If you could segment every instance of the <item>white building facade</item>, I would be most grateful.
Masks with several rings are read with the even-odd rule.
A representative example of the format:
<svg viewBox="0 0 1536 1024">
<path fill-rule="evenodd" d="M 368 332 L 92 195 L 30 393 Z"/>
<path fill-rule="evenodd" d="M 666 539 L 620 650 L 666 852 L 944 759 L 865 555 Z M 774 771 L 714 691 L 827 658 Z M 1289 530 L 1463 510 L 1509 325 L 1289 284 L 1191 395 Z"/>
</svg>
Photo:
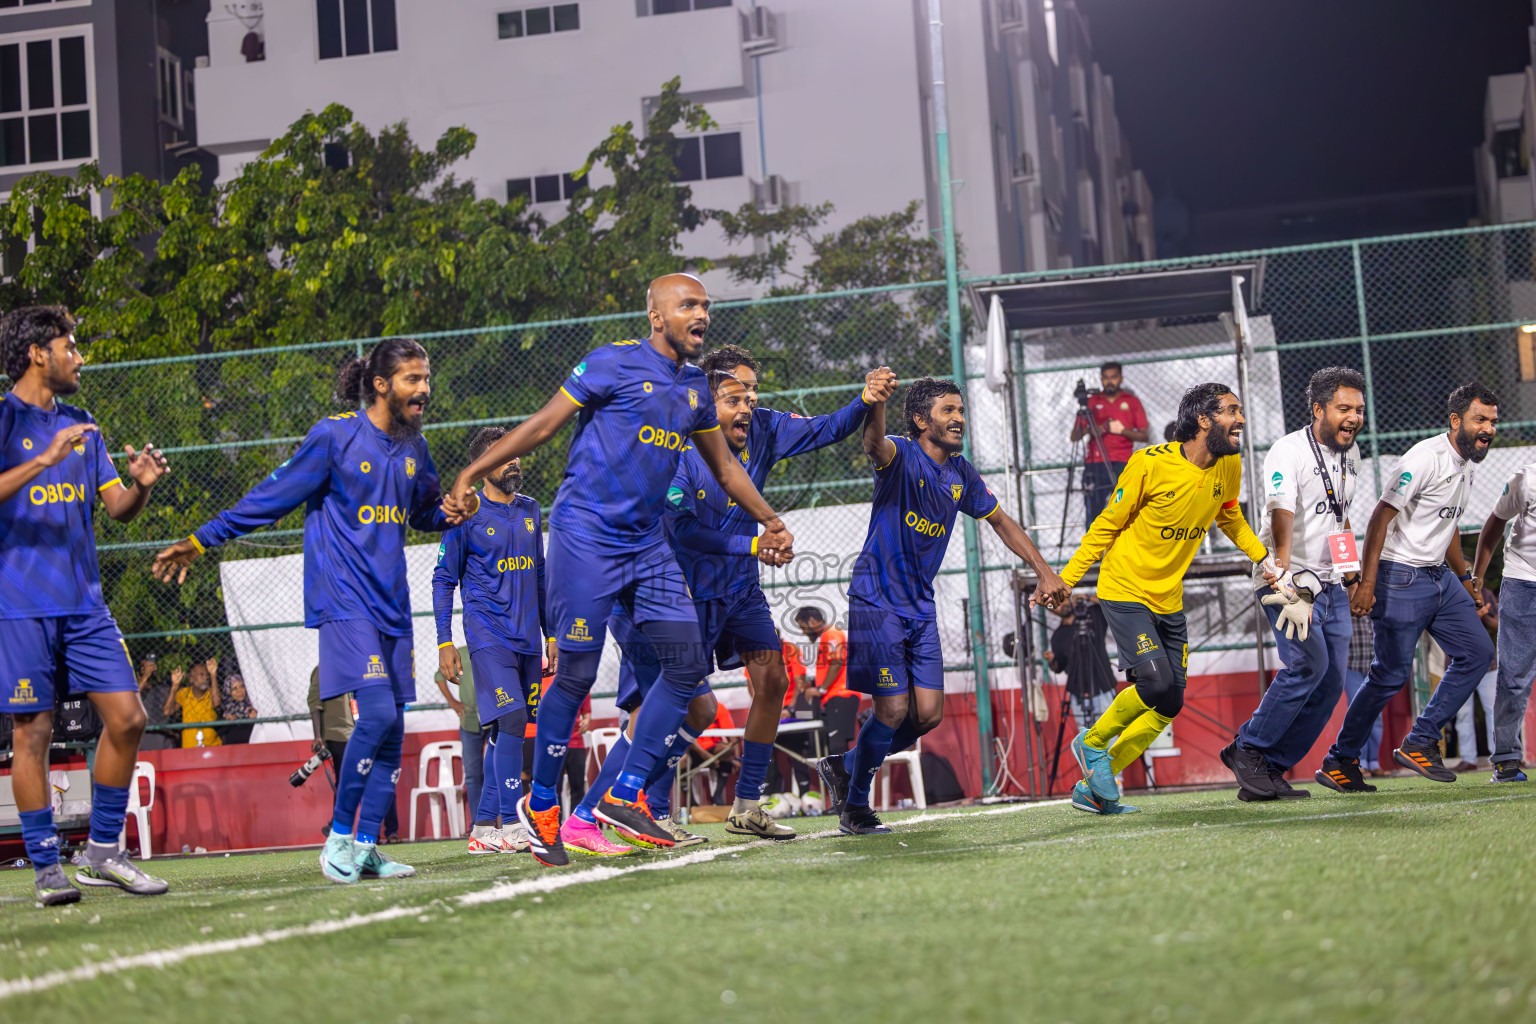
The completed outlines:
<svg viewBox="0 0 1536 1024">
<path fill-rule="evenodd" d="M 209 65 L 196 69 L 201 146 L 219 156 L 221 180 L 235 175 L 306 111 L 341 102 L 373 131 L 402 120 L 424 148 L 452 126 L 465 125 L 479 137 L 475 151 L 457 170 L 488 197 L 525 194 L 545 216 L 557 218 L 577 183 L 570 175 L 615 124 L 643 121 L 663 82 L 679 75 L 685 95 L 705 106 L 719 127 L 683 148 L 679 168 L 700 207 L 734 209 L 745 203 L 834 203 L 827 231 L 922 200 L 929 225 L 937 229 L 939 210 L 932 121 L 926 0 L 583 0 L 533 4 L 514 0 L 267 0 L 214 6 L 208 17 Z M 1086 23 L 1070 0 L 949 0 L 944 13 L 955 212 L 969 272 L 987 274 L 1151 258 L 1151 197 L 1114 115 L 1112 81 L 1092 63 Z M 688 252 L 714 259 L 730 251 L 719 233 L 706 228 L 684 241 Z"/>
</svg>

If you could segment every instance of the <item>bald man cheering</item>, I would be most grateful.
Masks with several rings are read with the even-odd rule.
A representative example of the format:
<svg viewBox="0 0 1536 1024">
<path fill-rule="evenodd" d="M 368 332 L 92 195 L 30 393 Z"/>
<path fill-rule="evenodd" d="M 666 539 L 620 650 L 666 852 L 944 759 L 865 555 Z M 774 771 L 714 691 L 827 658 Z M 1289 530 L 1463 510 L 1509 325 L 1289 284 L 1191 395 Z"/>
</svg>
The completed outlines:
<svg viewBox="0 0 1536 1024">
<path fill-rule="evenodd" d="M 675 837 L 653 821 L 639 792 L 686 717 L 688 705 L 709 666 L 693 603 L 662 525 L 668 487 L 678 467 L 679 450 L 690 441 L 731 499 L 766 529 L 757 543 L 760 560 L 781 565 L 792 555 L 792 537 L 727 448 L 704 372 L 687 362 L 701 354 L 711 304 L 702 282 L 688 274 L 673 274 L 654 279 L 647 292 L 648 339 L 619 341 L 587 354 L 549 403 L 498 441 L 459 474 L 443 507 L 466 514 L 475 508 L 474 482 L 496 467 L 539 448 L 573 417 L 578 419 L 564 476 L 550 516 L 547 544 L 548 614 L 560 655 L 555 679 L 540 701 L 531 790 L 517 806 L 537 860 L 553 867 L 569 863 L 561 838 L 557 788 L 577 711 L 595 681 L 609 615 L 617 601 L 649 640 L 661 663 L 662 677 L 647 700 L 618 780 L 594 807 L 595 817 L 628 836 L 659 847 L 672 847 Z"/>
</svg>

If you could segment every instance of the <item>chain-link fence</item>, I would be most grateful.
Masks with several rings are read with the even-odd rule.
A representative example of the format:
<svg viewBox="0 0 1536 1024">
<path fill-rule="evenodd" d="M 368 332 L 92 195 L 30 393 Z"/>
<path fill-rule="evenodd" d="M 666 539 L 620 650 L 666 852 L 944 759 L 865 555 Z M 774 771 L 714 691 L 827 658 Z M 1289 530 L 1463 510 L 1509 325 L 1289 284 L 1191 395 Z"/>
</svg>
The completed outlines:
<svg viewBox="0 0 1536 1024">
<path fill-rule="evenodd" d="M 164 448 L 174 468 L 143 515 L 126 527 L 98 517 L 103 583 L 136 663 L 157 654 L 159 680 L 176 667 L 219 657 L 221 678 L 239 670 L 261 719 L 302 718 L 317 641 L 301 624 L 302 509 L 195 565 L 184 587 L 158 585 L 147 574 L 151 555 L 227 507 L 289 455 L 315 420 L 338 411 L 331 398 L 337 363 L 366 350 L 372 340 L 349 340 L 261 350 L 88 366 L 78 401 L 97 416 L 111 449 L 151 441 Z M 1479 524 L 1536 430 L 1530 338 L 1519 329 L 1536 315 L 1532 226 L 1523 224 L 992 280 L 1065 281 L 1247 263 L 1252 351 L 1247 412 L 1258 459 L 1277 436 L 1304 424 L 1306 379 L 1324 364 L 1356 365 L 1370 380 L 1361 492 L 1355 502 L 1357 528 L 1400 452 L 1445 426 L 1445 395 L 1457 383 L 1480 377 L 1502 399 L 1499 445 L 1480 468 L 1466 526 Z M 1150 444 L 1160 442 L 1184 388 L 1206 379 L 1238 384 L 1231 331 L 1209 315 L 1086 324 L 1013 333 L 1014 404 L 971 381 L 973 460 L 1056 565 L 1070 553 L 1083 531 L 1083 449 L 1070 443 L 1076 379 L 1096 388 L 1099 363 L 1115 358 L 1145 409 Z M 761 362 L 762 404 L 808 416 L 833 411 L 855 396 L 869 367 L 889 364 L 904 381 L 925 374 L 948 376 L 953 363 L 943 285 L 928 284 L 716 305 L 708 344 L 740 343 Z M 639 314 L 418 335 L 433 359 L 433 395 L 424 430 L 445 479 L 466 461 L 468 438 L 480 424 L 512 424 L 542 405 L 584 353 L 606 342 L 645 333 Z M 790 638 L 794 608 L 815 603 L 842 619 L 849 571 L 867 530 L 871 474 L 856 437 L 776 466 L 766 492 L 796 534 L 799 557 L 789 568 L 764 573 L 763 584 Z M 1187 588 L 1192 645 L 1245 671 L 1254 669 L 1253 603 L 1242 578 L 1192 580 Z M 937 588 L 941 633 L 954 687 L 968 689 L 973 659 L 963 609 L 968 583 L 962 543 L 952 542 Z M 980 553 L 988 665 L 1008 668 L 1002 637 L 1013 629 L 1013 556 L 984 528 Z M 424 705 L 439 701 L 429 592 L 436 537 L 412 534 L 409 566 L 417 631 L 417 697 Z M 524 461 L 525 489 L 547 508 L 561 475 L 570 430 Z M 980 319 L 966 308 L 969 377 L 981 374 Z M 598 692 L 613 691 L 613 665 L 606 661 Z M 1231 547 L 1219 531 L 1208 538 L 1213 554 Z"/>
</svg>

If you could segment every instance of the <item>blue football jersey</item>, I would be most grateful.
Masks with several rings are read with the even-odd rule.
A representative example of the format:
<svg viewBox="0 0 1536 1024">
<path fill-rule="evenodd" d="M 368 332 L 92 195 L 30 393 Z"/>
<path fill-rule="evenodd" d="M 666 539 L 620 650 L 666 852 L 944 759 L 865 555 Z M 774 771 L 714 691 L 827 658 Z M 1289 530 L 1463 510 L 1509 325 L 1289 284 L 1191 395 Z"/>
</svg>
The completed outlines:
<svg viewBox="0 0 1536 1024">
<path fill-rule="evenodd" d="M 695 600 L 717 599 L 754 585 L 760 576 L 751 550 L 751 542 L 758 530 L 757 522 L 730 499 L 696 450 L 686 447 L 668 493 L 667 531 Z M 860 395 L 838 412 L 806 418 L 780 411 L 756 408 L 748 430 L 747 443 L 738 458 L 754 485 L 761 491 L 773 466 L 780 460 L 837 443 L 861 428 L 868 407 Z M 725 534 L 730 539 L 723 543 L 704 536 L 706 530 Z"/>
<path fill-rule="evenodd" d="M 99 431 L 78 439 L 71 453 L 58 465 L 45 469 L 0 506 L 0 619 L 30 619 L 77 615 L 105 607 L 94 535 L 94 510 L 98 491 L 121 484 Z M 85 410 L 57 402 L 52 412 L 32 405 L 7 392 L 0 401 L 0 473 L 32 460 L 48 446 L 58 431 L 76 423 L 95 422 Z"/>
<path fill-rule="evenodd" d="M 573 370 L 562 390 L 581 407 L 562 482 L 551 510 L 550 525 L 566 534 L 624 543 L 654 536 L 665 507 L 667 489 L 677 469 L 679 453 L 693 434 L 719 429 L 704 373 L 689 363 L 680 368 L 646 341 L 621 341 L 590 352 Z"/>
<path fill-rule="evenodd" d="M 433 576 L 433 603 L 439 647 L 453 642 L 451 627 L 454 589 L 462 587 L 464 631 L 470 652 L 498 646 L 523 654 L 538 654 L 545 631 L 545 573 L 541 512 L 536 500 L 519 494 L 506 504 L 482 497 L 478 511 L 467 521 L 451 528 L 444 535 Z"/>
<path fill-rule="evenodd" d="M 311 429 L 297 451 L 236 504 L 195 531 L 192 538 L 206 550 L 274 522 L 304 503 L 304 595 L 306 627 L 315 628 L 328 621 L 369 620 L 385 635 L 407 637 L 413 632 L 403 547 L 407 526 L 424 531 L 442 531 L 449 525 L 439 506 L 440 482 L 425 441 L 420 435 L 400 441 L 379 430 L 366 415 L 350 412 L 324 418 Z"/>
<path fill-rule="evenodd" d="M 897 451 L 888 465 L 877 468 L 868 534 L 853 570 L 849 594 L 908 618 L 933 618 L 933 582 L 943 560 L 958 511 L 983 520 L 994 513 L 1000 505 L 971 463 L 955 454 L 940 466 L 915 441 L 905 437 L 889 436 Z"/>
</svg>

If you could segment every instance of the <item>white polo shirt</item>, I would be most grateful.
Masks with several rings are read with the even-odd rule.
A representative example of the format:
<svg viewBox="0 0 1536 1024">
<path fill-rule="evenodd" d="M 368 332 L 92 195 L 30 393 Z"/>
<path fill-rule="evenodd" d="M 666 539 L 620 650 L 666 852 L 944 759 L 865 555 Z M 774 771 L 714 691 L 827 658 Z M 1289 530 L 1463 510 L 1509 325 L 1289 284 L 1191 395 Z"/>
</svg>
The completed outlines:
<svg viewBox="0 0 1536 1024">
<path fill-rule="evenodd" d="M 1474 463 L 1461 457 L 1445 432 L 1416 443 L 1406 452 L 1397 466 L 1395 479 L 1386 486 L 1381 499 L 1399 511 L 1389 526 L 1380 559 L 1421 567 L 1442 564 L 1470 495 Z"/>
<path fill-rule="evenodd" d="M 1310 426 L 1285 435 L 1276 441 L 1265 457 L 1263 468 L 1265 508 L 1259 539 L 1269 551 L 1275 552 L 1272 512 L 1278 510 L 1293 513 L 1289 568 L 1293 570 L 1310 569 L 1326 582 L 1334 578 L 1327 536 L 1342 529 L 1329 504 L 1316 456 L 1307 438 Z M 1319 444 L 1319 449 L 1335 493 L 1341 502 L 1343 516 L 1348 520 L 1350 502 L 1355 492 L 1360 464 L 1358 447 L 1353 445 L 1343 454 Z M 1261 570 L 1256 569 L 1253 576 L 1255 587 L 1264 586 Z"/>
<path fill-rule="evenodd" d="M 1516 471 L 1507 483 L 1493 510 L 1495 516 L 1512 523 L 1512 528 L 1506 539 L 1503 577 L 1536 583 L 1536 492 L 1536 463 L 1531 463 Z"/>
</svg>

